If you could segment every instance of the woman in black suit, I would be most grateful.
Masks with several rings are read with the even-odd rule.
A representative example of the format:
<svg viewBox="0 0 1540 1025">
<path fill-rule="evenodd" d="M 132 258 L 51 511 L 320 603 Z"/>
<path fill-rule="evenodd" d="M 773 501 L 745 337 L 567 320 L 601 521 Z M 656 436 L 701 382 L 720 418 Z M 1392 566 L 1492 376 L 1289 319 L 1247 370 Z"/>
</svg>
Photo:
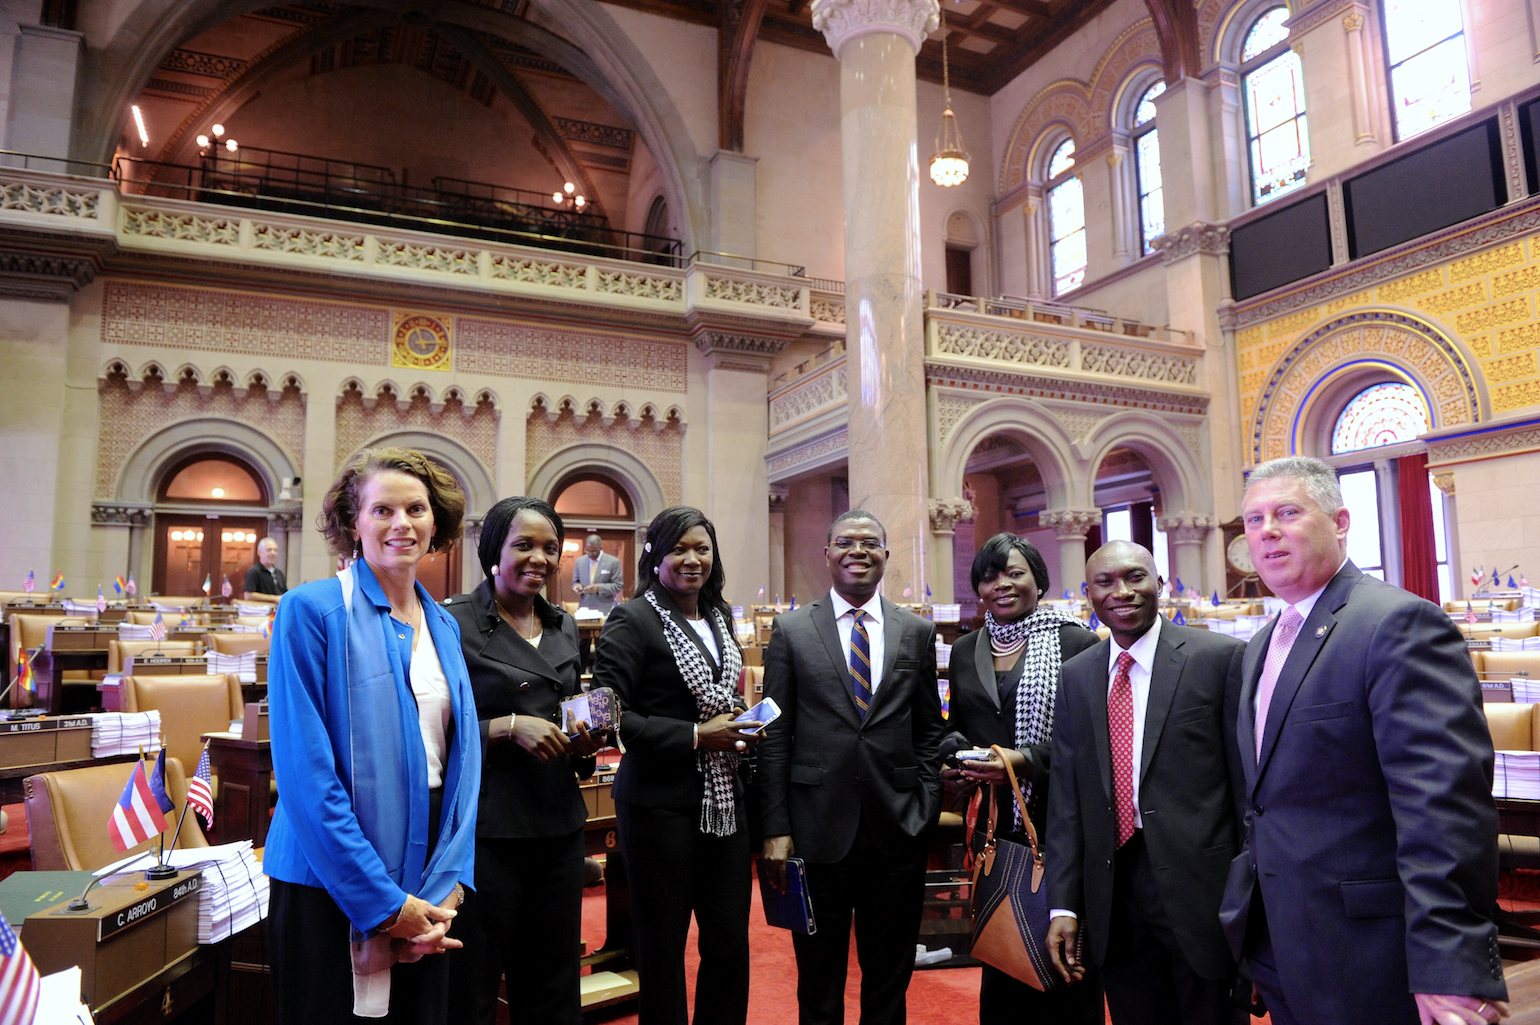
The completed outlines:
<svg viewBox="0 0 1540 1025">
<path fill-rule="evenodd" d="M 578 736 L 570 739 L 561 728 L 559 702 L 580 691 L 578 629 L 573 618 L 539 594 L 559 568 L 565 530 L 552 506 L 533 497 L 504 498 L 487 513 L 477 549 L 486 579 L 474 592 L 446 599 L 444 604 L 458 622 L 485 749 L 477 827 L 475 891 L 461 908 L 455 927 L 465 945 L 451 956 L 450 1020 L 490 1024 L 495 1020 L 499 979 L 505 972 L 514 1021 L 577 1025 L 582 1020 L 579 991 L 585 808 L 577 781 L 592 774 L 600 738 L 580 723 Z"/>
<path fill-rule="evenodd" d="M 985 628 L 962 635 L 953 648 L 950 663 L 950 735 L 941 742 L 942 757 L 950 759 L 958 749 L 1002 746 L 1024 791 L 1030 787 L 1029 810 L 1041 843 L 1044 835 L 1054 701 L 1062 661 L 1096 644 L 1099 639 L 1074 616 L 1038 603 L 1051 585 L 1043 555 L 1029 541 L 1009 533 L 999 533 L 981 547 L 972 565 L 971 582 L 985 611 Z M 981 1025 L 1023 1022 L 1053 1022 L 1065 1025 L 1101 1025 L 1104 1019 L 1100 981 L 1093 978 L 1050 993 L 1040 992 L 987 965 L 983 966 L 978 1015 Z M 993 755 L 988 762 L 962 762 L 963 768 L 943 768 L 943 778 L 966 785 L 989 781 L 997 799 L 999 831 L 1017 832 L 1016 810 L 1003 763 Z M 976 837 L 983 838 L 986 809 L 981 811 Z"/>
<path fill-rule="evenodd" d="M 620 732 L 625 752 L 614 786 L 619 837 L 630 880 L 634 935 L 641 986 L 639 1025 L 683 1025 L 688 1021 L 684 954 L 692 911 L 698 924 L 700 963 L 696 987 L 695 1021 L 712 1025 L 733 1025 L 746 1021 L 748 998 L 749 843 L 740 756 L 758 741 L 732 721 L 744 706 L 737 689 L 743 661 L 733 633 L 731 608 L 723 600 L 724 575 L 712 522 L 695 508 L 674 506 L 652 520 L 638 565 L 639 594 L 611 612 L 597 644 L 592 684 L 615 689 L 622 705 Z"/>
</svg>

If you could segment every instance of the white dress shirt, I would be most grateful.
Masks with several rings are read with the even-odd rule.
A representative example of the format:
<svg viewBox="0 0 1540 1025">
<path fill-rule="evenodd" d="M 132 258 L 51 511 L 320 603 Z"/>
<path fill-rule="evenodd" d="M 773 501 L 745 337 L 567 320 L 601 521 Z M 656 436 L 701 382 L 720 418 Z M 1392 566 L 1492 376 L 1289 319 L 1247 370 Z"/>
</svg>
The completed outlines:
<svg viewBox="0 0 1540 1025">
<path fill-rule="evenodd" d="M 1129 670 L 1129 677 L 1134 717 L 1132 756 L 1132 785 L 1136 828 L 1142 828 L 1142 817 L 1139 806 L 1140 773 L 1145 722 L 1153 663 L 1163 618 L 1157 615 L 1150 629 L 1128 648 L 1124 650 L 1114 639 L 1110 645 L 1108 668 L 1108 695 L 1116 676 L 1116 664 L 1120 655 L 1126 650 L 1135 661 Z M 1076 913 L 1068 909 L 1054 908 L 1050 910 L 1050 918 L 1063 917 L 1077 918 Z"/>
<path fill-rule="evenodd" d="M 720 664 L 721 656 L 715 636 L 709 621 L 704 617 L 694 620 L 686 618 L 686 621 L 692 629 L 701 639 L 714 661 Z"/>
<path fill-rule="evenodd" d="M 869 601 L 859 608 L 867 614 L 864 625 L 868 635 L 871 664 L 870 690 L 874 696 L 880 685 L 883 672 L 884 652 L 883 610 L 880 595 L 874 595 Z M 832 589 L 830 593 L 847 669 L 850 663 L 851 639 L 854 626 L 854 606 Z"/>
<path fill-rule="evenodd" d="M 424 743 L 428 785 L 431 790 L 443 786 L 443 768 L 448 756 L 447 726 L 453 714 L 451 691 L 430 633 L 425 624 L 419 627 L 416 650 L 412 653 L 409 673 L 410 685 L 416 699 L 420 729 Z"/>
</svg>

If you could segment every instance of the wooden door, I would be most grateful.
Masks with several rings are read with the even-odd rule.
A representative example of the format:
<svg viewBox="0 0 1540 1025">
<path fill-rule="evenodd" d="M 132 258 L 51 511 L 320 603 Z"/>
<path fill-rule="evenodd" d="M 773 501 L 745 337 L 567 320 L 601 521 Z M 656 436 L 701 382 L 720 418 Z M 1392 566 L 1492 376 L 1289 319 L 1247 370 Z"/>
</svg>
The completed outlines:
<svg viewBox="0 0 1540 1025">
<path fill-rule="evenodd" d="M 265 535 L 266 521 L 260 518 L 217 515 L 157 514 L 155 522 L 154 560 L 152 594 L 189 596 L 200 594 L 206 577 L 210 584 L 209 598 L 218 601 L 221 597 L 223 580 L 229 579 L 233 598 L 239 599 L 244 590 L 245 573 L 255 562 L 255 544 Z"/>
<path fill-rule="evenodd" d="M 635 528 L 628 528 L 569 531 L 566 538 L 566 548 L 576 545 L 576 551 L 564 550 L 562 562 L 552 584 L 547 587 L 548 600 L 558 604 L 577 601 L 578 597 L 572 587 L 575 566 L 578 560 L 587 558 L 582 545 L 589 533 L 599 533 L 601 540 L 601 550 L 619 559 L 622 568 L 624 587 L 618 596 L 619 601 L 625 601 L 636 594 L 635 567 Z"/>
</svg>

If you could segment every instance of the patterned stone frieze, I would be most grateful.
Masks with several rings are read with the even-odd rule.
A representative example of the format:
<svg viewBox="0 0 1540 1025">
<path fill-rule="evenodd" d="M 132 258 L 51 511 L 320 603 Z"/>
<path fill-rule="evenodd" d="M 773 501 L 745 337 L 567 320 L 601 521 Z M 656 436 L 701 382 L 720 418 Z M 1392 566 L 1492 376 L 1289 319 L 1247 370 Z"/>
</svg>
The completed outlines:
<svg viewBox="0 0 1540 1025">
<path fill-rule="evenodd" d="M 811 415 L 847 402 L 846 364 L 842 363 L 816 375 L 788 390 L 777 395 L 770 400 L 770 434 L 774 433 Z"/>
<path fill-rule="evenodd" d="M 47 188 L 25 183 L 18 182 L 0 185 L 0 210 L 13 210 L 86 219 L 98 219 L 99 193 L 94 191 L 78 192 L 62 188 Z"/>
<path fill-rule="evenodd" d="M 675 342 L 464 316 L 456 318 L 456 366 L 461 372 L 675 392 L 688 390 L 688 359 L 686 347 Z"/>
<path fill-rule="evenodd" d="M 195 214 L 178 214 L 159 210 L 124 206 L 121 230 L 124 235 L 236 247 L 240 241 L 240 219 L 232 217 L 202 217 Z"/>
<path fill-rule="evenodd" d="M 1126 377 L 1190 385 L 1197 385 L 1196 362 L 1193 358 L 1145 351 L 1116 346 L 1081 345 L 1082 369 Z"/>
<path fill-rule="evenodd" d="M 800 289 L 733 279 L 707 276 L 705 294 L 708 299 L 725 300 L 785 309 L 798 309 L 800 305 Z"/>
<path fill-rule="evenodd" d="M 943 323 L 938 327 L 936 355 L 964 356 L 1027 365 L 1066 368 L 1070 366 L 1070 343 L 1066 340 L 1014 332 L 994 331 Z"/>
<path fill-rule="evenodd" d="M 253 247 L 261 250 L 359 262 L 365 259 L 365 236 L 331 231 L 315 231 L 294 227 L 257 224 L 252 228 Z"/>
<path fill-rule="evenodd" d="M 845 454 L 848 448 L 848 432 L 844 427 L 837 431 L 788 450 L 767 456 L 767 472 L 772 481 L 781 479 L 803 467 Z"/>
<path fill-rule="evenodd" d="M 495 480 L 498 466 L 497 454 L 498 416 L 489 402 L 478 404 L 471 416 L 466 416 L 460 399 L 455 397 L 442 404 L 436 413 L 427 395 L 412 396 L 404 411 L 399 401 L 378 401 L 366 404 L 363 395 L 355 389 L 351 389 L 338 400 L 335 413 L 336 421 L 335 470 L 340 472 L 347 459 L 373 437 L 399 431 L 424 431 L 449 437 L 461 443 L 481 461 L 487 473 Z"/>
<path fill-rule="evenodd" d="M 552 454 L 571 445 L 582 443 L 607 445 L 629 453 L 645 464 L 657 479 L 667 502 L 676 504 L 683 500 L 683 431 L 677 423 L 670 423 L 659 429 L 617 419 L 606 426 L 598 416 L 576 415 L 566 409 L 553 421 L 545 416 L 533 415 L 528 418 L 526 430 L 526 472 L 531 475 Z"/>
</svg>

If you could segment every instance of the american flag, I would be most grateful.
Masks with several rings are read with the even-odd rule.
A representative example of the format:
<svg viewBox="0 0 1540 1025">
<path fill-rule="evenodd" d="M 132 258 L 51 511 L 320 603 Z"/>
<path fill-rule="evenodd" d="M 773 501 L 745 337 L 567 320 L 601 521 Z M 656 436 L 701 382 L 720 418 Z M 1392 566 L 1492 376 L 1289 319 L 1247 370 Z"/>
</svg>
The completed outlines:
<svg viewBox="0 0 1540 1025">
<path fill-rule="evenodd" d="M 166 635 L 166 626 L 162 614 L 158 611 L 156 616 L 150 627 L 150 638 L 155 641 L 163 641 Z"/>
<path fill-rule="evenodd" d="M 165 753 L 163 748 L 158 757 L 153 777 L 147 775 L 142 757 L 138 762 L 113 810 L 107 829 L 114 846 L 120 852 L 125 852 L 167 829 L 165 813 L 175 809 L 164 788 L 164 763 Z"/>
<path fill-rule="evenodd" d="M 27 593 L 32 593 L 35 589 L 36 584 L 35 571 L 29 571 L 23 582 L 23 590 Z"/>
<path fill-rule="evenodd" d="M 106 611 L 108 604 L 105 598 L 102 587 L 99 584 L 98 594 L 95 605 L 99 614 Z"/>
<path fill-rule="evenodd" d="M 125 587 L 126 592 L 131 596 L 137 594 L 137 587 L 132 574 L 130 574 Z"/>
<path fill-rule="evenodd" d="M 1465 617 L 1465 621 L 1469 624 L 1473 624 L 1477 622 L 1477 615 L 1471 603 L 1468 599 Z"/>
<path fill-rule="evenodd" d="M 222 597 L 227 599 L 230 598 L 233 592 L 233 587 L 228 577 L 225 577 L 222 581 L 221 591 Z"/>
<path fill-rule="evenodd" d="M 40 982 L 38 974 L 25 949 L 3 915 L 0 915 L 0 1025 L 31 1025 L 35 1019 L 40 995 Z"/>
<path fill-rule="evenodd" d="M 186 797 L 187 804 L 205 821 L 207 828 L 212 828 L 214 817 L 210 760 L 206 743 L 193 776 L 188 782 Z"/>
</svg>

